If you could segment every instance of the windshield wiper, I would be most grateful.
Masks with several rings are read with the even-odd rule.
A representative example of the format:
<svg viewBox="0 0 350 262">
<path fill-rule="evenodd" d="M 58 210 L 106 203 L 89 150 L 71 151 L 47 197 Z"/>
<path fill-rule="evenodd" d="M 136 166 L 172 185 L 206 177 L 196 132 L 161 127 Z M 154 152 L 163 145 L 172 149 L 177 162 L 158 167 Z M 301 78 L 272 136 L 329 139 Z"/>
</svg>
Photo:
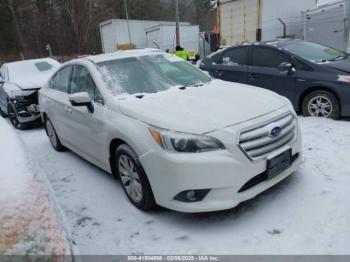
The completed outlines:
<svg viewBox="0 0 350 262">
<path fill-rule="evenodd" d="M 327 60 L 329 61 L 335 61 L 342 60 L 346 58 L 345 56 L 337 56 L 337 57 L 330 59 Z"/>
<path fill-rule="evenodd" d="M 199 87 L 205 85 L 202 83 L 198 84 L 190 84 L 184 86 L 186 87 Z"/>
</svg>

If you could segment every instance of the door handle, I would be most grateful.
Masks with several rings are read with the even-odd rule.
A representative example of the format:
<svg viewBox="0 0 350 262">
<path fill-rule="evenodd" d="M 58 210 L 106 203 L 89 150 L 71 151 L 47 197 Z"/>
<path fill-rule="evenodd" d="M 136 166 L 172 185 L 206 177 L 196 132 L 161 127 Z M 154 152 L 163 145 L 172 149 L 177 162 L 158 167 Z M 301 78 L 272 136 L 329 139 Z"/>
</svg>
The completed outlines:
<svg viewBox="0 0 350 262">
<path fill-rule="evenodd" d="M 221 70 L 216 70 L 216 72 L 217 76 L 221 76 L 219 77 L 223 76 L 223 71 Z"/>
<path fill-rule="evenodd" d="M 256 75 L 255 73 L 249 73 L 248 76 L 251 80 L 254 80 Z"/>
</svg>

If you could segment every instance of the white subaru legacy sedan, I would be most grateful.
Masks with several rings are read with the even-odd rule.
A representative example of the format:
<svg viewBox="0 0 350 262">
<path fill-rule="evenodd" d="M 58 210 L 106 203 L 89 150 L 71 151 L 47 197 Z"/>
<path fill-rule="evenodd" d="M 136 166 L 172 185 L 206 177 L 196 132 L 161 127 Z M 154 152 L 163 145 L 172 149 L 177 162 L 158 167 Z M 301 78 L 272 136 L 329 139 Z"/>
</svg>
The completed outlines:
<svg viewBox="0 0 350 262">
<path fill-rule="evenodd" d="M 269 188 L 295 172 L 301 160 L 301 136 L 296 115 L 290 102 L 286 99 L 272 92 L 251 86 L 212 79 L 191 64 L 172 55 L 155 50 L 146 49 L 119 52 L 82 58 L 65 63 L 40 92 L 39 99 L 42 119 L 45 124 L 47 134 L 54 149 L 61 151 L 67 148 L 120 179 L 122 185 L 129 200 L 137 207 L 143 210 L 147 210 L 157 205 L 184 212 L 202 212 L 229 209 Z"/>
</svg>

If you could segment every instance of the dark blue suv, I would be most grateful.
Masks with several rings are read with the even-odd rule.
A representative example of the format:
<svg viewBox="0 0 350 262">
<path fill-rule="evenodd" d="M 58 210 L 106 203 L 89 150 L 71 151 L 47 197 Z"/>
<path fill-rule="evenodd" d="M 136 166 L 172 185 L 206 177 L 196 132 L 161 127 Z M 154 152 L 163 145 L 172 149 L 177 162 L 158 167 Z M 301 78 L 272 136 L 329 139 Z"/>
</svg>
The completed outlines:
<svg viewBox="0 0 350 262">
<path fill-rule="evenodd" d="M 209 72 L 211 76 L 224 80 L 242 83 L 262 87 L 271 90 L 290 99 L 296 111 L 302 112 L 306 116 L 310 116 L 327 117 L 336 119 L 341 116 L 346 117 L 350 117 L 350 55 L 339 50 L 313 43 L 300 40 L 276 40 L 271 41 L 225 48 L 208 57 L 200 64 L 200 68 Z"/>
</svg>

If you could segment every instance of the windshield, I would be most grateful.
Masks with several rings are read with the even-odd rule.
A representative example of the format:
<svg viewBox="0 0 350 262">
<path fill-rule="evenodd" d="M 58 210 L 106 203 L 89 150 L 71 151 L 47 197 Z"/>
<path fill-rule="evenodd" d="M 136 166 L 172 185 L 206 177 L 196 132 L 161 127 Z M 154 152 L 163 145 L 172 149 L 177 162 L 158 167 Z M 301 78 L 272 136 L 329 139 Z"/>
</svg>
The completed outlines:
<svg viewBox="0 0 350 262">
<path fill-rule="evenodd" d="M 133 57 L 103 62 L 98 64 L 98 68 L 101 73 L 103 79 L 114 95 L 125 93 L 131 94 L 144 93 L 155 93 L 166 90 L 174 86 L 196 86 L 210 81 L 210 77 L 209 77 L 186 61 L 169 54 L 158 54 L 154 55 L 150 55 L 137 57 Z"/>
<path fill-rule="evenodd" d="M 294 42 L 296 43 L 291 43 L 286 45 L 285 48 L 292 53 L 297 55 L 307 60 L 314 62 L 321 62 L 334 61 L 341 60 L 349 58 L 349 55 L 346 53 L 336 49 L 320 45 L 315 43 L 307 42 Z"/>
</svg>

